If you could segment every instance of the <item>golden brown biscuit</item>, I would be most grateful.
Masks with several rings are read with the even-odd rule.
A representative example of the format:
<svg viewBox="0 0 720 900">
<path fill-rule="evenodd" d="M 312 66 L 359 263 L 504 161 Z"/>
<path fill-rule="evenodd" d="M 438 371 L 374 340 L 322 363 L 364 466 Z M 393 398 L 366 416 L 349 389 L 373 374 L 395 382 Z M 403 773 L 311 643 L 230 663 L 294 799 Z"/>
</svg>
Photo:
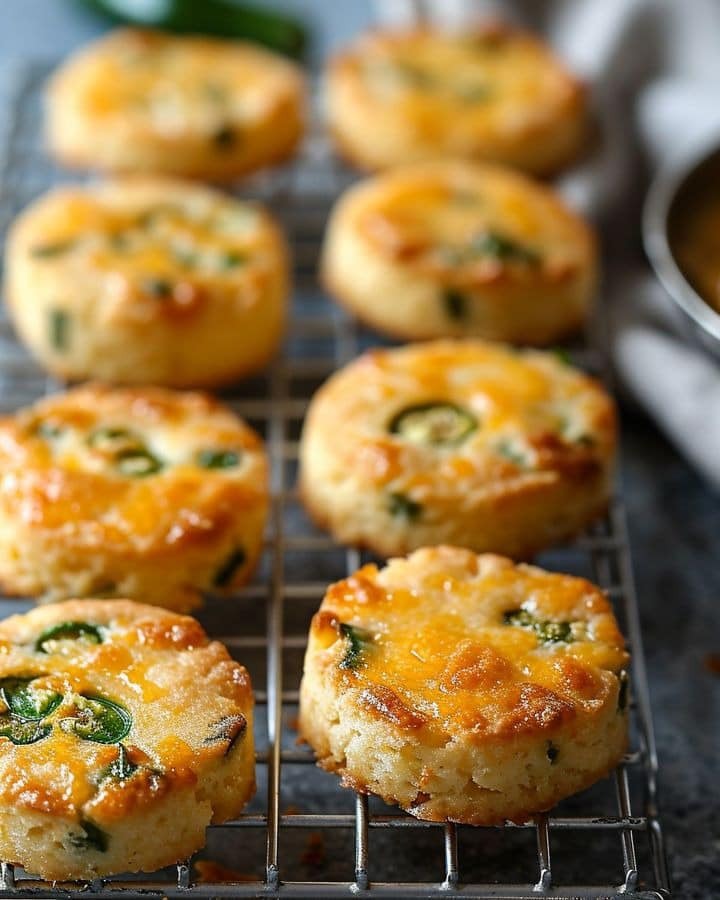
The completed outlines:
<svg viewBox="0 0 720 900">
<path fill-rule="evenodd" d="M 172 392 L 156 388 L 121 390 L 93 384 L 45 399 L 0 421 L 0 582 L 7 593 L 38 596 L 40 603 L 76 596 L 124 596 L 182 611 L 197 605 L 203 590 L 228 592 L 248 581 L 261 551 L 268 504 L 267 462 L 260 438 L 230 411 L 204 394 Z"/>
<path fill-rule="evenodd" d="M 300 446 L 300 488 L 307 509 L 339 542 L 364 546 L 383 556 L 399 555 L 422 546 L 445 543 L 522 558 L 570 537 L 605 510 L 611 488 L 616 439 L 614 403 L 598 383 L 549 353 L 511 350 L 500 345 L 468 340 L 428 342 L 395 349 L 369 351 L 335 374 L 317 392 L 308 409 Z"/>
<path fill-rule="evenodd" d="M 228 181 L 285 160 L 295 152 L 304 132 L 304 80 L 299 68 L 285 59 L 253 44 L 205 37 L 171 35 L 159 32 L 125 29 L 111 33 L 74 54 L 54 75 L 47 90 L 48 136 L 51 152 L 65 165 L 126 173 L 158 173 L 215 181 Z"/>
<path fill-rule="evenodd" d="M 373 793 L 423 819 L 484 825 L 524 820 L 606 775 L 620 760 L 627 742 L 627 654 L 610 606 L 600 590 L 584 579 L 551 573 L 502 558 L 448 547 L 421 549 L 406 559 L 393 559 L 383 570 L 369 564 L 347 579 L 331 586 L 311 626 L 300 699 L 300 732 L 315 750 L 321 767 L 340 773 L 345 786 Z"/>
<path fill-rule="evenodd" d="M 327 75 L 327 100 L 329 124 L 340 151 L 360 167 L 375 170 L 406 163 L 449 157 L 494 161 L 538 174 L 549 174 L 565 166 L 578 155 L 585 140 L 587 115 L 584 90 L 540 40 L 506 26 L 491 24 L 452 34 L 426 27 L 407 30 L 378 30 L 364 35 L 332 60 Z"/>
<path fill-rule="evenodd" d="M 586 222 L 571 212 L 553 191 L 517 173 L 499 167 L 454 161 L 409 165 L 372 178 L 346 191 L 334 209 L 326 234 L 322 258 L 322 276 L 330 292 L 362 320 L 383 333 L 410 340 L 455 336 L 477 336 L 489 339 L 537 345 L 557 341 L 583 324 L 596 286 L 597 255 L 594 237 Z"/>
<path fill-rule="evenodd" d="M 236 817 L 254 791 L 253 698 L 249 675 L 218 642 L 211 642 L 195 619 L 127 601 L 71 601 L 10 618 L 0 624 L 0 811 L 0 856 L 48 879 L 88 878 L 125 871 L 154 870 L 184 859 L 204 845 L 206 825 Z"/>
<path fill-rule="evenodd" d="M 261 207 L 191 183 L 156 179 L 123 179 L 97 185 L 56 188 L 30 206 L 13 224 L 6 251 L 6 291 L 10 312 L 18 332 L 40 362 L 55 375 L 68 379 L 97 378 L 118 383 L 151 383 L 177 387 L 202 387 L 231 382 L 263 366 L 276 351 L 284 328 L 289 277 L 286 246 L 278 226 Z"/>
</svg>

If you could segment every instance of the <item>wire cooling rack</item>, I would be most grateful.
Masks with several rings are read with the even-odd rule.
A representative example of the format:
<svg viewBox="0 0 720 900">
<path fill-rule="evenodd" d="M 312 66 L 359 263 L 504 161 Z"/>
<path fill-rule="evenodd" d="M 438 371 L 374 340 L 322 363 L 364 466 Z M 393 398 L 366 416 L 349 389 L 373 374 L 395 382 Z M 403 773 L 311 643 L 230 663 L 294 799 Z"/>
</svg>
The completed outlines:
<svg viewBox="0 0 720 900">
<path fill-rule="evenodd" d="M 525 824 L 477 828 L 421 822 L 377 801 L 339 788 L 336 778 L 315 768 L 310 751 L 297 745 L 293 728 L 307 627 L 328 583 L 356 569 L 366 559 L 360 552 L 340 548 L 306 521 L 294 491 L 298 440 L 302 419 L 312 392 L 331 372 L 369 344 L 380 343 L 326 301 L 316 281 L 316 263 L 322 231 L 331 201 L 353 177 L 338 166 L 320 137 L 313 136 L 298 163 L 255 182 L 247 193 L 266 201 L 286 225 L 295 256 L 295 307 L 283 353 L 267 372 L 222 398 L 265 436 L 272 462 L 274 508 L 262 563 L 254 582 L 233 600 L 209 600 L 200 617 L 210 634 L 221 639 L 251 670 L 257 698 L 258 795 L 239 820 L 209 829 L 207 849 L 195 860 L 149 875 L 116 877 L 85 883 L 47 884 L 4 862 L 0 869 L 0 897 L 64 897 L 90 893 L 100 897 L 339 897 L 368 894 L 376 898 L 445 897 L 482 898 L 669 898 L 669 880 L 656 804 L 657 762 L 625 520 L 621 502 L 615 501 L 607 518 L 571 545 L 540 556 L 540 565 L 593 578 L 611 597 L 632 651 L 631 748 L 612 777 Z M 48 66 L 32 65 L 15 69 L 7 80 L 0 143 L 0 229 L 4 233 L 15 213 L 53 183 L 69 178 L 46 160 L 40 140 L 40 95 Z M 11 410 L 59 387 L 41 373 L 15 340 L 5 315 L 0 317 L 0 409 Z M 598 353 L 574 347 L 575 360 L 592 369 L 599 367 Z M 27 604 L 1 600 L 0 614 L 25 608 Z"/>
</svg>

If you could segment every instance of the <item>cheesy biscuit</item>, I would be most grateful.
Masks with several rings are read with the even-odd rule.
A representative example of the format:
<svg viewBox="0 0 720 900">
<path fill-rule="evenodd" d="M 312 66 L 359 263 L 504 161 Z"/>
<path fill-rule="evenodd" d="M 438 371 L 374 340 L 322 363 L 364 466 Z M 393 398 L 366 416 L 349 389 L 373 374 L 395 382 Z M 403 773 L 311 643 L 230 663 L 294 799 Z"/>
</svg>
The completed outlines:
<svg viewBox="0 0 720 900">
<path fill-rule="evenodd" d="M 468 340 L 430 342 L 392 349 L 369 351 L 336 373 L 317 391 L 308 410 L 300 445 L 300 491 L 311 516 L 341 543 L 364 546 L 383 556 L 402 554 L 416 548 L 443 542 L 522 558 L 570 537 L 605 510 L 611 488 L 616 439 L 614 403 L 598 383 L 548 352 L 511 350 L 500 345 Z"/>
<path fill-rule="evenodd" d="M 597 255 L 594 237 L 588 225 L 569 210 L 555 192 L 517 173 L 499 167 L 454 161 L 408 165 L 369 179 L 347 191 L 337 203 L 325 235 L 321 274 L 328 288 L 356 316 L 379 331 L 410 340 L 450 336 L 473 336 L 536 345 L 557 341 L 578 329 L 585 319 L 596 285 Z"/>
<path fill-rule="evenodd" d="M 248 581 L 261 550 L 268 505 L 268 464 L 260 438 L 235 415 L 205 394 L 177 393 L 158 388 L 118 389 L 90 385 L 52 396 L 0 420 L 0 585 L 11 594 L 38 596 L 39 603 L 81 596 L 124 596 L 182 611 L 197 605 L 204 590 L 228 592 Z"/>
<path fill-rule="evenodd" d="M 341 154 L 362 168 L 376 170 L 411 162 L 443 158 L 459 158 L 494 161 L 537 174 L 552 174 L 574 160 L 581 152 L 587 133 L 586 97 L 582 87 L 542 42 L 526 33 L 502 25 L 490 24 L 452 33 L 426 27 L 407 30 L 378 30 L 365 34 L 331 61 L 327 74 L 327 100 L 329 125 Z"/>
<path fill-rule="evenodd" d="M 383 570 L 369 564 L 347 579 L 331 586 L 312 622 L 300 698 L 300 732 L 315 750 L 320 766 L 341 775 L 344 785 L 378 795 L 421 819 L 485 825 L 524 820 L 604 777 L 620 760 L 627 743 L 627 654 L 609 603 L 599 589 L 586 580 L 513 563 L 506 558 L 442 546 L 417 551 L 406 559 L 393 559 Z"/>
<path fill-rule="evenodd" d="M 151 871 L 187 858 L 204 844 L 206 825 L 236 817 L 254 792 L 253 697 L 249 676 L 220 643 L 210 641 L 195 619 L 127 601 L 74 600 L 7 619 L 0 624 L 0 856 L 48 879 L 77 879 L 137 870 Z"/>
<path fill-rule="evenodd" d="M 125 29 L 116 31 L 73 54 L 50 80 L 47 99 L 47 132 L 51 152 L 64 165 L 115 172 L 169 174 L 211 181 L 229 181 L 285 160 L 295 152 L 304 132 L 304 80 L 299 68 L 288 60 L 253 44 L 207 37 L 170 35 L 160 32 Z"/>
<path fill-rule="evenodd" d="M 277 225 L 261 207 L 194 184 L 158 179 L 124 179 L 97 185 L 56 188 L 32 204 L 13 225 L 6 250 L 6 293 L 10 312 L 18 333 L 42 365 L 55 375 L 70 380 L 94 378 L 121 383 L 151 383 L 176 387 L 205 387 L 230 382 L 262 367 L 278 348 L 284 325 L 289 280 L 286 244 Z"/>
</svg>

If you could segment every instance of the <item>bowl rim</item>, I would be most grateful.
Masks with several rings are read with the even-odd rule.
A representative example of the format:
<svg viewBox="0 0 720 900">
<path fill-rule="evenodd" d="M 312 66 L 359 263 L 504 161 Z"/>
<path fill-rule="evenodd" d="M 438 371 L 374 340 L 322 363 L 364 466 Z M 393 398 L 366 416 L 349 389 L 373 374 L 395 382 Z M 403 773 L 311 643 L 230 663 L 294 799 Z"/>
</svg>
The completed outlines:
<svg viewBox="0 0 720 900">
<path fill-rule="evenodd" d="M 675 304 L 681 308 L 700 328 L 720 343 L 720 315 L 692 286 L 678 265 L 668 239 L 668 218 L 671 207 L 681 187 L 694 171 L 714 155 L 720 155 L 720 131 L 715 130 L 710 137 L 695 143 L 687 150 L 674 156 L 670 161 L 661 167 L 653 179 L 643 204 L 642 223 L 642 234 L 645 251 L 658 279 Z"/>
</svg>

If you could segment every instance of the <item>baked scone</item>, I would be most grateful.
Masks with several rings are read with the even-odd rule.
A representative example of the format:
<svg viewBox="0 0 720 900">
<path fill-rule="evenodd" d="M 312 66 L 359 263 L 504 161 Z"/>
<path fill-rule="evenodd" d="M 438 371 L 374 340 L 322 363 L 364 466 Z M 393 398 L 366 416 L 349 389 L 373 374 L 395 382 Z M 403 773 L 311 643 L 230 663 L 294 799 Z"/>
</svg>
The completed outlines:
<svg viewBox="0 0 720 900">
<path fill-rule="evenodd" d="M 206 825 L 236 817 L 254 792 L 253 697 L 249 675 L 218 642 L 211 642 L 195 619 L 129 601 L 74 600 L 7 619 L 0 624 L 0 856 L 48 879 L 76 879 L 136 870 L 151 871 L 187 858 L 204 844 Z"/>
<path fill-rule="evenodd" d="M 467 28 L 459 34 L 426 27 L 403 30 L 375 30 L 364 35 L 330 61 L 326 86 L 329 125 L 340 152 L 359 167 L 374 170 L 411 162 L 450 157 L 495 161 L 537 174 L 552 174 L 574 160 L 582 152 L 587 130 L 586 94 L 581 86 L 539 39 L 504 25 L 496 23 Z"/>
<path fill-rule="evenodd" d="M 377 794 L 421 819 L 487 825 L 509 820 L 519 823 L 605 776 L 619 762 L 627 743 L 627 654 L 610 606 L 600 589 L 583 579 L 512 563 L 509 559 L 444 546 L 419 550 L 407 558 L 392 559 L 383 570 L 368 564 L 348 579 L 332 585 L 312 622 L 300 695 L 300 732 L 316 752 L 320 766 L 339 773 L 346 787 Z"/>
<path fill-rule="evenodd" d="M 249 579 L 262 548 L 268 504 L 268 465 L 260 437 L 235 415 L 205 394 L 173 392 L 158 388 L 113 389 L 93 384 L 52 396 L 0 420 L 0 583 L 7 594 L 36 596 L 40 603 L 84 596 L 125 596 L 185 612 L 200 602 L 202 590 L 224 593 L 235 590 Z"/>
<path fill-rule="evenodd" d="M 81 49 L 62 65 L 49 82 L 47 101 L 47 132 L 51 152 L 63 165 L 127 173 L 161 173 L 213 181 L 229 181 L 288 159 L 295 151 L 304 132 L 304 79 L 300 69 L 288 60 L 253 44 L 206 37 L 172 35 L 160 32 L 120 29 Z"/>
<path fill-rule="evenodd" d="M 616 439 L 614 402 L 597 382 L 546 351 L 518 351 L 485 342 L 448 340 L 367 352 L 333 375 L 314 396 L 307 413 L 300 445 L 300 492 L 311 516 L 340 542 L 367 547 L 382 556 L 400 555 L 418 547 L 444 543 L 523 558 L 572 536 L 606 509 L 611 488 Z"/>
<path fill-rule="evenodd" d="M 288 289 L 287 247 L 277 225 L 263 208 L 192 183 L 160 179 L 127 178 L 89 186 L 60 187 L 46 194 L 24 211 L 12 226 L 6 249 L 6 297 L 16 330 L 40 362 L 55 375 L 68 379 L 97 378 L 118 383 L 151 383 L 176 387 L 205 387 L 231 382 L 264 366 L 277 349 L 284 326 Z"/>
<path fill-rule="evenodd" d="M 596 285 L 597 254 L 593 232 L 581 218 L 570 211 L 555 192 L 511 170 L 485 164 L 445 161 L 402 166 L 352 187 L 341 197 L 329 221 L 322 257 L 322 277 L 329 290 L 360 319 L 380 331 L 408 340 L 453 336 L 477 336 L 495 340 L 538 345 L 555 342 L 580 328 L 586 316 Z"/>
</svg>

